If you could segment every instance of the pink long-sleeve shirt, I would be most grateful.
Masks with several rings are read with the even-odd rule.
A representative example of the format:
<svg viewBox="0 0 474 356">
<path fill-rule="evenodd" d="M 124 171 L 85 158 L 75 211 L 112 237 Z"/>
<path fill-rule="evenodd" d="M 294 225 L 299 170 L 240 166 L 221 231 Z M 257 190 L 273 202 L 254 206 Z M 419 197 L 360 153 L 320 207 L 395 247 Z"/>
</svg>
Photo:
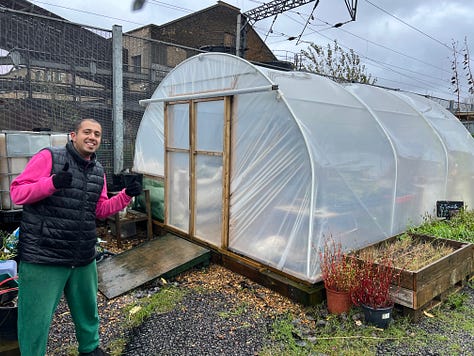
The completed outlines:
<svg viewBox="0 0 474 356">
<path fill-rule="evenodd" d="M 52 166 L 52 159 L 51 152 L 45 149 L 33 156 L 26 166 L 23 172 L 13 180 L 10 189 L 11 198 L 14 203 L 18 205 L 31 204 L 41 200 L 53 194 L 56 190 L 53 184 L 51 172 Z M 127 195 L 124 189 L 118 194 L 108 199 L 107 190 L 106 178 L 104 174 L 104 185 L 96 207 L 96 217 L 102 219 L 115 213 L 126 207 L 130 202 L 132 198 Z"/>
</svg>

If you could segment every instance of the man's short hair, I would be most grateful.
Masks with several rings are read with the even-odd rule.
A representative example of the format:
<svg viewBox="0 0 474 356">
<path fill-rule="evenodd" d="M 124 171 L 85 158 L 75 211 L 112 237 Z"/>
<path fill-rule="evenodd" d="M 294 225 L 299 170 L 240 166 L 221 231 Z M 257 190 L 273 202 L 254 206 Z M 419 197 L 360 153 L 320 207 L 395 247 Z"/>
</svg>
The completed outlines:
<svg viewBox="0 0 474 356">
<path fill-rule="evenodd" d="M 79 130 L 81 126 L 84 121 L 88 121 L 101 125 L 98 121 L 92 118 L 83 118 L 81 119 L 76 121 L 76 123 L 74 127 L 74 132 L 78 133 Z"/>
</svg>

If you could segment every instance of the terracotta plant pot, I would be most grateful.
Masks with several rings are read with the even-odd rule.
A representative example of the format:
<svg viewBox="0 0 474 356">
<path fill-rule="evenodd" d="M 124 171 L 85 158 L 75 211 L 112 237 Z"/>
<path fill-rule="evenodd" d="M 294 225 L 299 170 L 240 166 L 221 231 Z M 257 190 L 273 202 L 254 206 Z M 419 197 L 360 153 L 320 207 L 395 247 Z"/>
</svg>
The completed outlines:
<svg viewBox="0 0 474 356">
<path fill-rule="evenodd" d="M 384 328 L 384 329 L 388 327 L 391 320 L 393 305 L 388 307 L 380 308 L 373 308 L 369 306 L 361 304 L 361 307 L 364 313 L 365 321 L 375 326 L 380 328 Z"/>
<path fill-rule="evenodd" d="M 326 288 L 327 304 L 327 308 L 330 314 L 338 314 L 347 313 L 351 309 L 352 305 L 351 297 L 349 292 L 341 292 L 333 290 Z"/>
</svg>

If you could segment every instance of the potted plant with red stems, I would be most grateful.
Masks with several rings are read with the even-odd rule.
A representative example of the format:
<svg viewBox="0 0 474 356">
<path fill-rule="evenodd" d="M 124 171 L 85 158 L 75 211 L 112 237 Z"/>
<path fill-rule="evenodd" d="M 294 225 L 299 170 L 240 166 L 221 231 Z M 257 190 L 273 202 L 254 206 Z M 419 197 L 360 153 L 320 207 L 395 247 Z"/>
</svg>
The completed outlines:
<svg viewBox="0 0 474 356">
<path fill-rule="evenodd" d="M 381 328 L 387 328 L 391 320 L 394 303 L 391 294 L 392 285 L 400 285 L 397 282 L 401 274 L 394 269 L 392 261 L 388 257 L 384 257 L 376 262 L 372 259 L 367 257 L 363 260 L 359 260 L 359 264 L 357 276 L 357 282 L 351 292 L 352 301 L 356 306 L 360 306 L 363 310 L 366 322 L 370 323 Z"/>
<path fill-rule="evenodd" d="M 350 294 L 353 289 L 356 282 L 358 267 L 356 260 L 343 251 L 341 242 L 335 242 L 332 238 L 325 241 L 324 248 L 319 252 L 320 259 L 321 273 L 326 292 L 327 300 L 327 307 L 329 312 L 333 314 L 339 314 L 347 312 L 351 309 L 352 305 L 351 294 Z"/>
</svg>

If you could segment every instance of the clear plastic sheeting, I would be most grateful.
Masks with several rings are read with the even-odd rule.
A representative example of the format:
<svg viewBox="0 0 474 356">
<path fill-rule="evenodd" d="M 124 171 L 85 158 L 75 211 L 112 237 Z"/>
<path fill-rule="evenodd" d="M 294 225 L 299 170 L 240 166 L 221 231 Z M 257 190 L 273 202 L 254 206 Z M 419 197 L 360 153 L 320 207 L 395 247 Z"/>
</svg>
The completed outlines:
<svg viewBox="0 0 474 356">
<path fill-rule="evenodd" d="M 419 223 L 425 214 L 434 214 L 437 200 L 462 200 L 469 208 L 473 204 L 474 141 L 462 124 L 450 112 L 422 96 L 357 84 L 341 85 L 327 78 L 307 73 L 278 71 L 254 65 L 240 58 L 225 54 L 209 53 L 195 56 L 181 63 L 159 84 L 147 107 L 137 136 L 134 170 L 152 176 L 164 177 L 167 201 L 165 223 L 218 248 L 226 249 L 308 282 L 320 281 L 319 251 L 328 237 L 340 241 L 346 250 L 361 248 L 401 232 L 409 225 Z M 216 92 L 216 97 L 235 91 L 228 109 L 219 98 L 209 99 L 209 93 Z M 279 90 L 265 91 L 251 89 L 277 85 Z M 181 104 L 188 108 L 184 115 L 178 115 Z M 229 223 L 227 228 L 221 225 L 227 213 Z M 238 94 L 241 89 L 248 89 L 249 93 Z M 180 97 L 179 103 L 173 103 L 173 97 Z M 225 177 L 229 177 L 229 187 L 225 186 Z M 207 96 L 199 102 L 199 94 Z M 225 157 L 229 159 L 229 165 L 225 165 Z M 224 134 L 227 126 L 229 135 Z"/>
</svg>

